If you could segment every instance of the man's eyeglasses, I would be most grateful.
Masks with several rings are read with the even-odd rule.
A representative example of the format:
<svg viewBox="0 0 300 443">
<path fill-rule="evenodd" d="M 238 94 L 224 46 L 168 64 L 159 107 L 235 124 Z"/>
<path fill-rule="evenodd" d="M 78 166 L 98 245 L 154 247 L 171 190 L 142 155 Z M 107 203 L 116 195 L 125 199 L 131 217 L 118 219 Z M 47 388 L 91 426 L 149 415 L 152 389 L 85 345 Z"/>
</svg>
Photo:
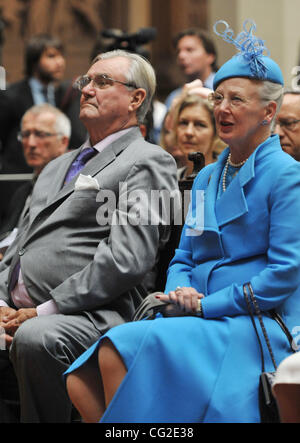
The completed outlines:
<svg viewBox="0 0 300 443">
<path fill-rule="evenodd" d="M 293 131 L 296 129 L 297 125 L 300 121 L 300 119 L 289 120 L 279 119 L 276 121 L 276 125 L 278 125 L 283 129 L 285 129 L 289 131 Z"/>
<path fill-rule="evenodd" d="M 98 89 L 104 89 L 108 86 L 112 86 L 114 82 L 115 83 L 118 83 L 131 88 L 137 89 L 137 86 L 133 83 L 124 82 L 119 80 L 114 79 L 110 77 L 105 74 L 99 74 L 92 78 L 87 75 L 83 75 L 77 78 L 77 79 L 73 84 L 73 86 L 81 91 L 82 91 L 84 87 L 91 83 L 92 87 Z"/>
<path fill-rule="evenodd" d="M 32 135 L 39 139 L 44 139 L 48 137 L 60 135 L 59 133 L 52 133 L 43 131 L 35 130 L 31 131 L 27 130 L 28 131 L 22 131 L 18 133 L 17 137 L 18 141 L 22 142 L 22 141 L 27 139 Z"/>
</svg>

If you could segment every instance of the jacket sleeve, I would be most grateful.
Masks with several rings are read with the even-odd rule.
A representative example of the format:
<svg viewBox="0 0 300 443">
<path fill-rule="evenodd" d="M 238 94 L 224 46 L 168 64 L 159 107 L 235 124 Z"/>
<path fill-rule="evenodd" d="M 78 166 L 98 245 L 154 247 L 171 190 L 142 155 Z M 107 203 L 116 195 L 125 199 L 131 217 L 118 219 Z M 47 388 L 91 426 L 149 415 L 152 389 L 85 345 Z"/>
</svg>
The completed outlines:
<svg viewBox="0 0 300 443">
<path fill-rule="evenodd" d="M 267 252 L 267 265 L 261 272 L 251 278 L 250 282 L 261 309 L 266 310 L 274 309 L 280 305 L 298 289 L 300 284 L 300 231 L 299 227 L 300 209 L 300 163 L 293 163 L 282 172 L 274 182 L 269 197 L 269 244 Z M 214 318 L 238 315 L 247 312 L 243 292 L 243 286 L 233 284 L 207 296 L 202 303 L 205 318 Z M 259 223 L 260 219 L 255 221 Z"/>
</svg>

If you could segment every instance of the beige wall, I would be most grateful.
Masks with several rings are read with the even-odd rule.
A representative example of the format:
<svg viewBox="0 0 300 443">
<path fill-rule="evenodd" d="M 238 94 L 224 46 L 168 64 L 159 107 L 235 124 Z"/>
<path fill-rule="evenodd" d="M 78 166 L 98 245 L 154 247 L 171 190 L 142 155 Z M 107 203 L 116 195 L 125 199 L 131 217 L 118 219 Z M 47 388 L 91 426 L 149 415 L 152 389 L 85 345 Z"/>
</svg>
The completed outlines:
<svg viewBox="0 0 300 443">
<path fill-rule="evenodd" d="M 239 33 L 242 29 L 243 22 L 248 18 L 252 18 L 256 23 L 257 27 L 256 35 L 264 40 L 266 45 L 270 52 L 273 59 L 279 63 L 284 75 L 286 87 L 291 87 L 292 75 L 291 73 L 294 66 L 298 66 L 300 33 L 299 24 L 300 0 L 209 0 L 209 24 L 210 30 L 217 19 L 225 19 L 236 33 Z M 216 37 L 216 41 L 219 52 L 219 58 L 220 64 L 229 58 L 232 49 L 228 49 L 231 45 Z"/>
<path fill-rule="evenodd" d="M 211 33 L 216 45 L 218 53 L 218 63 L 220 67 L 223 63 L 227 60 L 234 55 L 235 51 L 232 45 L 226 43 L 219 37 L 215 34 L 213 30 L 213 26 L 217 20 L 224 20 L 233 27 L 235 27 L 237 22 L 237 4 L 238 0 L 209 0 L 208 5 L 208 29 Z"/>
<path fill-rule="evenodd" d="M 299 25 L 300 5 L 300 0 L 282 0 L 285 5 L 284 16 L 284 31 L 283 35 L 284 47 L 282 56 L 285 75 L 287 82 L 287 86 L 291 88 L 291 82 L 293 77 L 291 74 L 293 67 L 297 67 L 300 63 L 299 64 L 300 54 L 300 29 Z M 300 69 L 299 67 L 298 73 Z"/>
<path fill-rule="evenodd" d="M 136 32 L 139 28 L 146 27 L 152 27 L 151 18 L 151 0 L 128 0 L 128 32 Z"/>
</svg>

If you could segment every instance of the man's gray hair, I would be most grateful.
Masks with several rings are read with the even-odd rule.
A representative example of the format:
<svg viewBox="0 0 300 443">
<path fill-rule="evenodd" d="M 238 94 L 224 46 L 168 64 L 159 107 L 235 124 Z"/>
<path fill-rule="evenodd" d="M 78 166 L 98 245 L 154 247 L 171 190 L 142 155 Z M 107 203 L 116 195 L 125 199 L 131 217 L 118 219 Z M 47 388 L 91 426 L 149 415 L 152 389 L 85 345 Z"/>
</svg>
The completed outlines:
<svg viewBox="0 0 300 443">
<path fill-rule="evenodd" d="M 32 114 L 37 115 L 43 112 L 48 112 L 53 114 L 56 118 L 54 127 L 56 132 L 63 136 L 70 138 L 71 134 L 71 123 L 69 118 L 61 111 L 59 109 L 48 103 L 42 103 L 44 104 L 35 105 L 28 109 L 24 114 L 21 120 L 21 128 L 22 126 L 24 117 L 28 114 Z"/>
<path fill-rule="evenodd" d="M 128 59 L 130 63 L 129 69 L 126 74 L 125 72 L 126 82 L 134 84 L 138 88 L 143 88 L 146 92 L 146 96 L 143 102 L 137 111 L 137 117 L 139 124 L 143 123 L 145 116 L 150 108 L 152 99 L 156 89 L 156 77 L 154 69 L 147 59 L 140 55 L 122 50 L 115 50 L 99 54 L 93 61 L 92 65 L 101 60 L 119 57 L 123 57 Z"/>
</svg>

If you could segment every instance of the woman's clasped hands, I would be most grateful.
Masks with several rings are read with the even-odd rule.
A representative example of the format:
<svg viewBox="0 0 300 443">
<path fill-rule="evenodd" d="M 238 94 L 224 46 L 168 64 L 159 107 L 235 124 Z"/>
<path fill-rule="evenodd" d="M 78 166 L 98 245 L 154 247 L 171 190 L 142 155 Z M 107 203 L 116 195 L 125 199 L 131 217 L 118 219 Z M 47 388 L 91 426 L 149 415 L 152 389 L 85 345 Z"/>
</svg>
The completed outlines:
<svg viewBox="0 0 300 443">
<path fill-rule="evenodd" d="M 204 294 L 200 293 L 192 287 L 177 287 L 174 291 L 170 291 L 169 294 L 165 294 L 161 293 L 155 296 L 162 301 L 171 303 L 165 307 L 164 314 L 166 316 L 173 316 L 196 315 L 201 315 L 202 311 L 201 306 L 201 301 L 204 297 Z"/>
</svg>

